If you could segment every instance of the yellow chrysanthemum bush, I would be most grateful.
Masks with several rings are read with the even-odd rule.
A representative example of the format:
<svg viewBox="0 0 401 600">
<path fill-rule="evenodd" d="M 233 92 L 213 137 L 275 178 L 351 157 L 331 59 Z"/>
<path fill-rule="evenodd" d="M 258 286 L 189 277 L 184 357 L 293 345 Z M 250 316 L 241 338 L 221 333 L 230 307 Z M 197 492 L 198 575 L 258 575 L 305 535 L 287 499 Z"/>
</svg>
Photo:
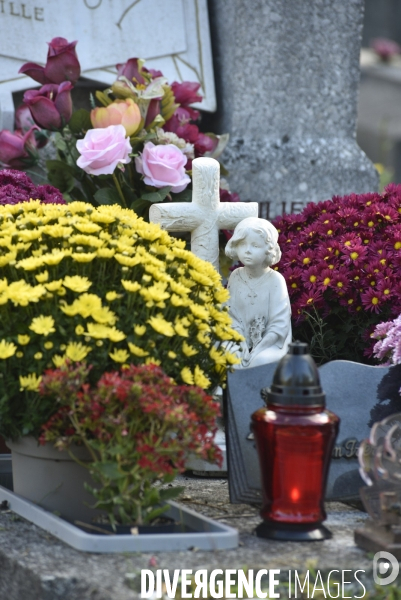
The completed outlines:
<svg viewBox="0 0 401 600">
<path fill-rule="evenodd" d="M 237 360 L 227 349 L 227 342 L 238 340 L 239 336 L 230 326 L 230 319 L 224 304 L 228 296 L 218 274 L 211 265 L 184 249 L 183 242 L 171 237 L 156 225 L 144 222 L 132 212 L 116 205 L 95 207 L 82 202 L 74 202 L 68 205 L 45 205 L 33 202 L 0 206 L 0 435 L 13 439 L 23 434 L 38 435 L 41 426 L 55 410 L 51 400 L 39 396 L 38 391 L 42 375 L 46 369 L 62 366 L 67 361 L 85 361 L 92 366 L 90 377 L 96 382 L 104 372 L 130 364 L 157 364 L 178 383 L 194 384 L 208 391 L 224 381 L 227 366 L 234 364 Z"/>
</svg>

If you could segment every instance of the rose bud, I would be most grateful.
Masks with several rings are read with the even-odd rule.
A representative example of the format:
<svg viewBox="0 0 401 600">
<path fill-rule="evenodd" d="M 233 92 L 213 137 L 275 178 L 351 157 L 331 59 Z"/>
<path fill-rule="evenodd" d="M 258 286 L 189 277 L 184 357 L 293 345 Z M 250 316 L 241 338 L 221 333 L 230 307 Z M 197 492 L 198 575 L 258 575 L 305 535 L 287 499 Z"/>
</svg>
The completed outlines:
<svg viewBox="0 0 401 600">
<path fill-rule="evenodd" d="M 128 136 L 132 136 L 138 129 L 141 123 L 141 116 L 139 106 L 131 99 L 129 98 L 125 100 L 117 100 L 106 107 L 99 107 L 92 110 L 90 115 L 92 124 L 94 128 L 105 128 L 111 125 L 123 125 Z"/>
<path fill-rule="evenodd" d="M 29 76 L 36 81 L 42 84 L 52 83 L 59 84 L 65 81 L 69 81 L 75 84 L 80 75 L 80 65 L 75 51 L 76 41 L 70 43 L 64 38 L 58 37 L 52 39 L 49 45 L 47 60 L 45 67 L 39 65 L 35 63 L 26 63 L 20 68 L 19 72 Z"/>
<path fill-rule="evenodd" d="M 65 81 L 59 85 L 55 84 L 46 84 L 39 90 L 29 90 L 25 92 L 23 100 L 25 104 L 29 106 L 33 118 L 36 124 L 46 129 L 53 130 L 58 130 L 65 126 L 71 118 L 72 112 L 71 90 L 73 87 L 69 81 Z"/>
<path fill-rule="evenodd" d="M 34 163 L 34 155 L 35 141 L 33 131 L 37 126 L 33 126 L 24 134 L 18 130 L 13 133 L 7 130 L 0 131 L 0 162 L 12 168 L 21 168 L 28 165 L 28 158 Z"/>
</svg>

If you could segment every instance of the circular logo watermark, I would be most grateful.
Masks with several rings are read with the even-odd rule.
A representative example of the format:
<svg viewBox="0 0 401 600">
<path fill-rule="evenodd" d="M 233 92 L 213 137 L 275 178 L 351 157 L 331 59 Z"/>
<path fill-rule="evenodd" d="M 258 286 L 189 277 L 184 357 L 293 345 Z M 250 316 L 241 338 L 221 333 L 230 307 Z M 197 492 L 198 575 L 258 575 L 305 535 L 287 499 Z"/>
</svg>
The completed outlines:
<svg viewBox="0 0 401 600">
<path fill-rule="evenodd" d="M 381 551 L 376 553 L 373 559 L 373 577 L 376 584 L 384 586 L 393 583 L 398 576 L 400 570 L 398 560 L 390 553 L 385 551 Z"/>
</svg>

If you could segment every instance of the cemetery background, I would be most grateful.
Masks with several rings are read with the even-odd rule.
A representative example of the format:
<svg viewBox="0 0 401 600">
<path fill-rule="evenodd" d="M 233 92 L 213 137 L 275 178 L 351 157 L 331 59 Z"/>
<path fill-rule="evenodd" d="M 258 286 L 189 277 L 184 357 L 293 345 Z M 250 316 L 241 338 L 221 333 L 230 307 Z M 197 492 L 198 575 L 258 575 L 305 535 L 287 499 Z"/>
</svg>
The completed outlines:
<svg viewBox="0 0 401 600">
<path fill-rule="evenodd" d="M 3 575 L 0 581 L 7 598 L 13 598 L 13 594 L 21 600 L 35 589 L 38 597 L 61 598 L 67 593 L 73 597 L 114 598 L 135 598 L 137 593 L 129 591 L 129 586 L 135 586 L 135 575 L 141 567 L 146 568 L 149 564 L 149 557 L 145 555 L 123 563 L 112 558 L 106 559 L 93 556 L 88 561 L 88 576 L 84 579 L 79 570 L 80 557 L 29 525 L 13 520 L 6 513 L 2 518 L 5 526 L 4 543 L 11 543 L 7 559 L 2 552 Z M 188 479 L 186 483 L 188 499 L 183 501 L 202 511 L 218 513 L 219 518 L 225 519 L 232 524 L 240 523 L 241 539 L 244 546 L 236 552 L 219 553 L 214 557 L 200 553 L 187 553 L 173 558 L 169 555 L 156 557 L 156 565 L 172 569 L 185 563 L 188 568 L 206 564 L 212 566 L 218 561 L 223 567 L 232 565 L 232 561 L 270 567 L 290 565 L 301 569 L 308 565 L 307 559 L 317 566 L 338 568 L 339 564 L 346 564 L 346 568 L 365 568 L 370 571 L 371 561 L 354 547 L 350 533 L 355 521 L 364 519 L 364 515 L 338 505 L 330 505 L 331 515 L 328 524 L 335 531 L 336 537 L 332 544 L 328 543 L 322 557 L 320 548 L 302 547 L 302 559 L 295 545 L 272 545 L 267 548 L 265 543 L 249 535 L 250 528 L 258 523 L 257 510 L 239 505 L 229 508 L 226 493 L 219 494 L 219 484 L 224 491 L 227 485 L 223 482 L 198 482 Z M 224 3 L 210 2 L 209 7 L 212 18 L 212 28 L 216 41 L 217 31 L 223 32 L 215 46 L 215 60 L 220 60 L 218 47 L 229 48 L 228 36 L 233 30 L 233 23 L 224 18 Z M 375 173 L 353 144 L 349 141 L 356 174 L 354 184 L 360 188 L 347 191 L 366 191 L 377 182 Z M 265 201 L 267 189 L 271 189 L 271 181 L 257 180 L 256 193 L 247 186 L 243 191 L 232 184 L 232 191 L 240 191 L 242 200 L 255 200 L 261 203 Z M 304 181 L 296 181 L 297 193 L 295 200 L 291 192 L 294 184 L 289 177 L 288 196 L 293 203 L 308 197 L 313 191 L 303 185 Z M 233 150 L 229 161 L 234 174 L 239 155 Z M 287 143 L 285 133 L 280 137 L 275 136 L 284 152 Z M 356 98 L 355 81 L 351 87 L 351 107 Z M 261 171 L 260 164 L 251 162 L 254 174 Z M 343 551 L 335 553 L 341 543 L 347 549 L 346 560 Z M 287 208 L 298 209 L 299 205 L 290 205 L 286 199 L 282 200 Z M 332 174 L 334 178 L 341 177 L 341 159 L 337 174 Z M 234 121 L 241 116 L 239 111 L 230 116 Z M 266 215 L 273 216 L 271 208 L 265 206 Z M 283 19 L 281 14 L 275 21 L 277 28 Z M 240 123 L 237 119 L 235 131 L 240 131 Z M 321 192 L 324 198 L 332 194 L 325 191 Z M 235 96 L 230 96 L 230 103 L 237 101 Z M 26 543 L 26 539 L 32 542 L 31 550 Z M 350 120 L 355 122 L 355 114 L 350 114 Z M 205 126 L 215 118 L 205 119 Z M 353 16 L 359 16 L 360 5 Z M 13 581 L 10 588 L 7 573 Z M 343 188 L 340 192 L 336 189 L 333 193 L 346 193 Z M 356 52 L 353 48 L 354 68 Z M 47 550 L 41 543 L 46 540 Z M 66 566 L 60 570 L 60 562 Z M 102 582 L 97 581 L 99 572 Z M 275 563 L 270 557 L 275 554 Z M 219 133 L 224 131 L 224 124 L 222 130 L 216 129 Z M 230 107 L 226 105 L 226 109 L 230 113 Z M 319 563 L 315 562 L 319 553 Z M 276 175 L 278 182 L 282 179 Z M 353 129 L 351 125 L 347 133 Z M 24 537 L 20 537 L 23 529 Z M 309 151 L 306 147 L 307 158 Z M 253 49 L 258 52 L 257 46 Z"/>
</svg>

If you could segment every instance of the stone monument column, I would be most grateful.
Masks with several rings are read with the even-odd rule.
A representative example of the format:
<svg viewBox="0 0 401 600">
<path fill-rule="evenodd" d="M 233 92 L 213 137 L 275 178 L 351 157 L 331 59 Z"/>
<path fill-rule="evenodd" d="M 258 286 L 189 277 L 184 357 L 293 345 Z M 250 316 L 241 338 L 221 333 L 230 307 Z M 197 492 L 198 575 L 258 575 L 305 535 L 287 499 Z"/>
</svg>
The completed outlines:
<svg viewBox="0 0 401 600">
<path fill-rule="evenodd" d="M 359 78 L 359 62 L 364 0 L 208 0 L 214 45 L 215 71 L 219 103 L 218 132 L 229 132 L 231 137 L 223 160 L 230 173 L 230 188 L 240 195 L 241 200 L 271 204 L 262 206 L 260 216 L 267 218 L 286 212 L 298 212 L 306 202 L 324 200 L 333 196 L 377 190 L 378 176 L 372 164 L 356 143 L 357 102 Z"/>
</svg>

